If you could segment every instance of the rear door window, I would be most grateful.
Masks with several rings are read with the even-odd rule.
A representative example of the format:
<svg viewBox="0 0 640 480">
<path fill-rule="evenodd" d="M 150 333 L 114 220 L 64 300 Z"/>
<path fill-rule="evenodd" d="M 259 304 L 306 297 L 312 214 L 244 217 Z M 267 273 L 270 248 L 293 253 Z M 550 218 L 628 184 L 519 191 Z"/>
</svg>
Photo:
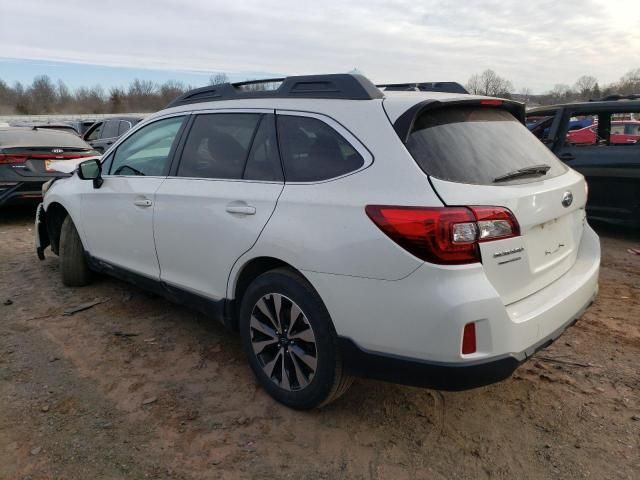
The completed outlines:
<svg viewBox="0 0 640 480">
<path fill-rule="evenodd" d="M 566 168 L 555 156 L 510 113 L 500 109 L 477 107 L 456 107 L 425 112 L 418 117 L 406 145 L 408 150 L 424 172 L 439 179 L 455 182 L 482 185 L 527 183 L 555 177 L 565 172 Z M 520 169 L 544 164 L 550 167 L 544 177 L 536 176 L 521 177 L 506 182 L 494 183 L 495 179 Z"/>
<path fill-rule="evenodd" d="M 270 114 L 263 116 L 253 142 L 244 171 L 243 178 L 248 180 L 271 181 L 283 181 L 282 170 L 278 150 L 275 126 L 275 116 Z"/>
<path fill-rule="evenodd" d="M 217 114 L 202 114 L 197 116 L 189 132 L 183 151 L 177 175 L 182 177 L 228 179 L 241 179 L 249 151 L 256 129 L 261 118 L 261 114 L 247 113 L 221 113 Z"/>
<path fill-rule="evenodd" d="M 286 115 L 278 115 L 277 121 L 281 155 L 283 160 L 286 182 L 301 182 L 320 181 L 338 177 L 360 169 L 364 164 L 364 159 L 351 144 L 330 126 L 318 119 L 309 117 Z"/>
</svg>

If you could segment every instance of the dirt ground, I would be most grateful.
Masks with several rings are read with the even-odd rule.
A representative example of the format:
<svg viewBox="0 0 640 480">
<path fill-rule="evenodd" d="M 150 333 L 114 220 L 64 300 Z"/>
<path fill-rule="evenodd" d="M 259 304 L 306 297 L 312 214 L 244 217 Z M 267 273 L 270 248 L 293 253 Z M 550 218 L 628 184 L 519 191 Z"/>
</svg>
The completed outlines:
<svg viewBox="0 0 640 480">
<path fill-rule="evenodd" d="M 446 393 L 359 379 L 343 398 L 321 411 L 295 412 L 275 403 L 258 387 L 243 356 L 237 336 L 198 314 L 110 278 L 99 278 L 90 288 L 64 288 L 59 280 L 58 259 L 49 252 L 44 262 L 37 261 L 33 245 L 32 209 L 14 212 L 0 211 L 0 479 L 277 479 L 485 479 L 587 479 L 640 479 L 640 257 L 627 252 L 628 247 L 640 247 L 640 234 L 598 226 L 604 248 L 599 298 L 578 323 L 549 348 L 519 368 L 511 379 L 499 384 L 461 393 Z M 97 299 L 103 302 L 74 315 L 63 315 L 65 310 Z"/>
</svg>

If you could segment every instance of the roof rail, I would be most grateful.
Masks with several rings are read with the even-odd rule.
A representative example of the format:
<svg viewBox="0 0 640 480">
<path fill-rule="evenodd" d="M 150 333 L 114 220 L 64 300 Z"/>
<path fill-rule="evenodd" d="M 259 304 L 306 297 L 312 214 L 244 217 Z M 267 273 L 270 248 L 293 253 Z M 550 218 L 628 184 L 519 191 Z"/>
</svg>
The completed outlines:
<svg viewBox="0 0 640 480">
<path fill-rule="evenodd" d="M 633 94 L 625 95 L 617 94 L 613 94 L 596 100 L 589 100 L 592 101 L 607 101 L 628 100 L 635 100 L 640 99 L 640 94 Z"/>
<path fill-rule="evenodd" d="M 375 85 L 379 88 L 383 88 L 387 91 L 413 91 L 453 93 L 460 94 L 468 94 L 469 92 L 460 84 L 456 82 L 419 82 L 415 83 L 407 83 L 385 84 Z"/>
<path fill-rule="evenodd" d="M 173 100 L 166 108 L 193 103 L 254 98 L 312 98 L 362 100 L 369 100 L 383 97 L 381 91 L 367 78 L 358 74 L 326 74 L 322 75 L 294 76 L 283 78 L 278 78 L 213 85 L 191 90 Z M 251 89 L 246 87 L 252 85 L 260 85 L 280 82 L 279 87 L 274 89 Z"/>
</svg>

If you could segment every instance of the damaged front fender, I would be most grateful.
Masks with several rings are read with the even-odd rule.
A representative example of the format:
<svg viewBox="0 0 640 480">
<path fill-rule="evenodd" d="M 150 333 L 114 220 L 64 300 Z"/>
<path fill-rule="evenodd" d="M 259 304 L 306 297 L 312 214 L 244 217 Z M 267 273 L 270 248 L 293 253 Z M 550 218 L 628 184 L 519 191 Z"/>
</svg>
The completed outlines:
<svg viewBox="0 0 640 480">
<path fill-rule="evenodd" d="M 43 203 L 40 203 L 37 208 L 35 219 L 35 243 L 37 256 L 41 260 L 45 260 L 44 249 L 50 245 L 50 241 L 47 229 L 46 218 L 46 214 Z"/>
</svg>

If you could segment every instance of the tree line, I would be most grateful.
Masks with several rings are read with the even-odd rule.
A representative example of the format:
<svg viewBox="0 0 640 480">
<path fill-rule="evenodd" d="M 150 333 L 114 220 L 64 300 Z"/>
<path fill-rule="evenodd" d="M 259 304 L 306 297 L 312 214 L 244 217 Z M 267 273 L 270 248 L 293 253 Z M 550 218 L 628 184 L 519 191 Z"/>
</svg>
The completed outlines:
<svg viewBox="0 0 640 480">
<path fill-rule="evenodd" d="M 92 87 L 81 87 L 73 91 L 60 79 L 56 84 L 46 75 L 36 76 L 30 86 L 17 82 L 12 87 L 0 78 L 0 114 L 88 114 L 142 112 L 152 112 L 162 109 L 175 98 L 193 87 L 178 81 L 169 81 L 160 84 L 147 80 L 135 79 L 126 87 L 113 87 L 107 90 L 98 84 Z M 227 74 L 218 74 L 209 78 L 210 85 L 229 82 Z"/>
<path fill-rule="evenodd" d="M 71 90 L 61 79 L 56 83 L 46 75 L 36 76 L 30 85 L 24 85 L 20 82 L 10 85 L 0 78 L 0 114 L 95 114 L 106 113 L 151 112 L 162 109 L 175 98 L 193 87 L 178 81 L 170 81 L 160 84 L 147 80 L 135 79 L 126 87 L 113 87 L 106 90 L 99 85 Z M 516 91 L 511 81 L 502 77 L 490 69 L 478 74 L 473 74 L 465 85 L 469 93 L 515 99 L 529 103 L 544 105 L 548 104 L 597 99 L 614 94 L 640 94 L 640 67 L 622 76 L 619 81 L 606 85 L 600 85 L 595 77 L 588 75 L 581 76 L 573 85 L 557 84 L 549 91 L 543 94 L 534 95 L 529 88 L 524 87 Z M 209 78 L 209 84 L 220 84 L 230 81 L 225 73 L 220 73 Z M 268 88 L 268 85 L 257 84 L 245 87 L 250 90 Z"/>
<path fill-rule="evenodd" d="M 534 95 L 530 88 L 524 87 L 517 91 L 514 88 L 512 82 L 498 75 L 495 71 L 488 69 L 481 73 L 472 75 L 465 87 L 470 93 L 474 94 L 516 99 L 529 104 L 533 103 L 543 105 L 580 101 L 597 100 L 615 94 L 625 95 L 640 94 L 640 67 L 628 72 L 617 81 L 607 85 L 600 85 L 598 81 L 594 76 L 584 75 L 578 78 L 573 86 L 562 84 L 557 84 L 549 91 L 543 94 Z"/>
</svg>

